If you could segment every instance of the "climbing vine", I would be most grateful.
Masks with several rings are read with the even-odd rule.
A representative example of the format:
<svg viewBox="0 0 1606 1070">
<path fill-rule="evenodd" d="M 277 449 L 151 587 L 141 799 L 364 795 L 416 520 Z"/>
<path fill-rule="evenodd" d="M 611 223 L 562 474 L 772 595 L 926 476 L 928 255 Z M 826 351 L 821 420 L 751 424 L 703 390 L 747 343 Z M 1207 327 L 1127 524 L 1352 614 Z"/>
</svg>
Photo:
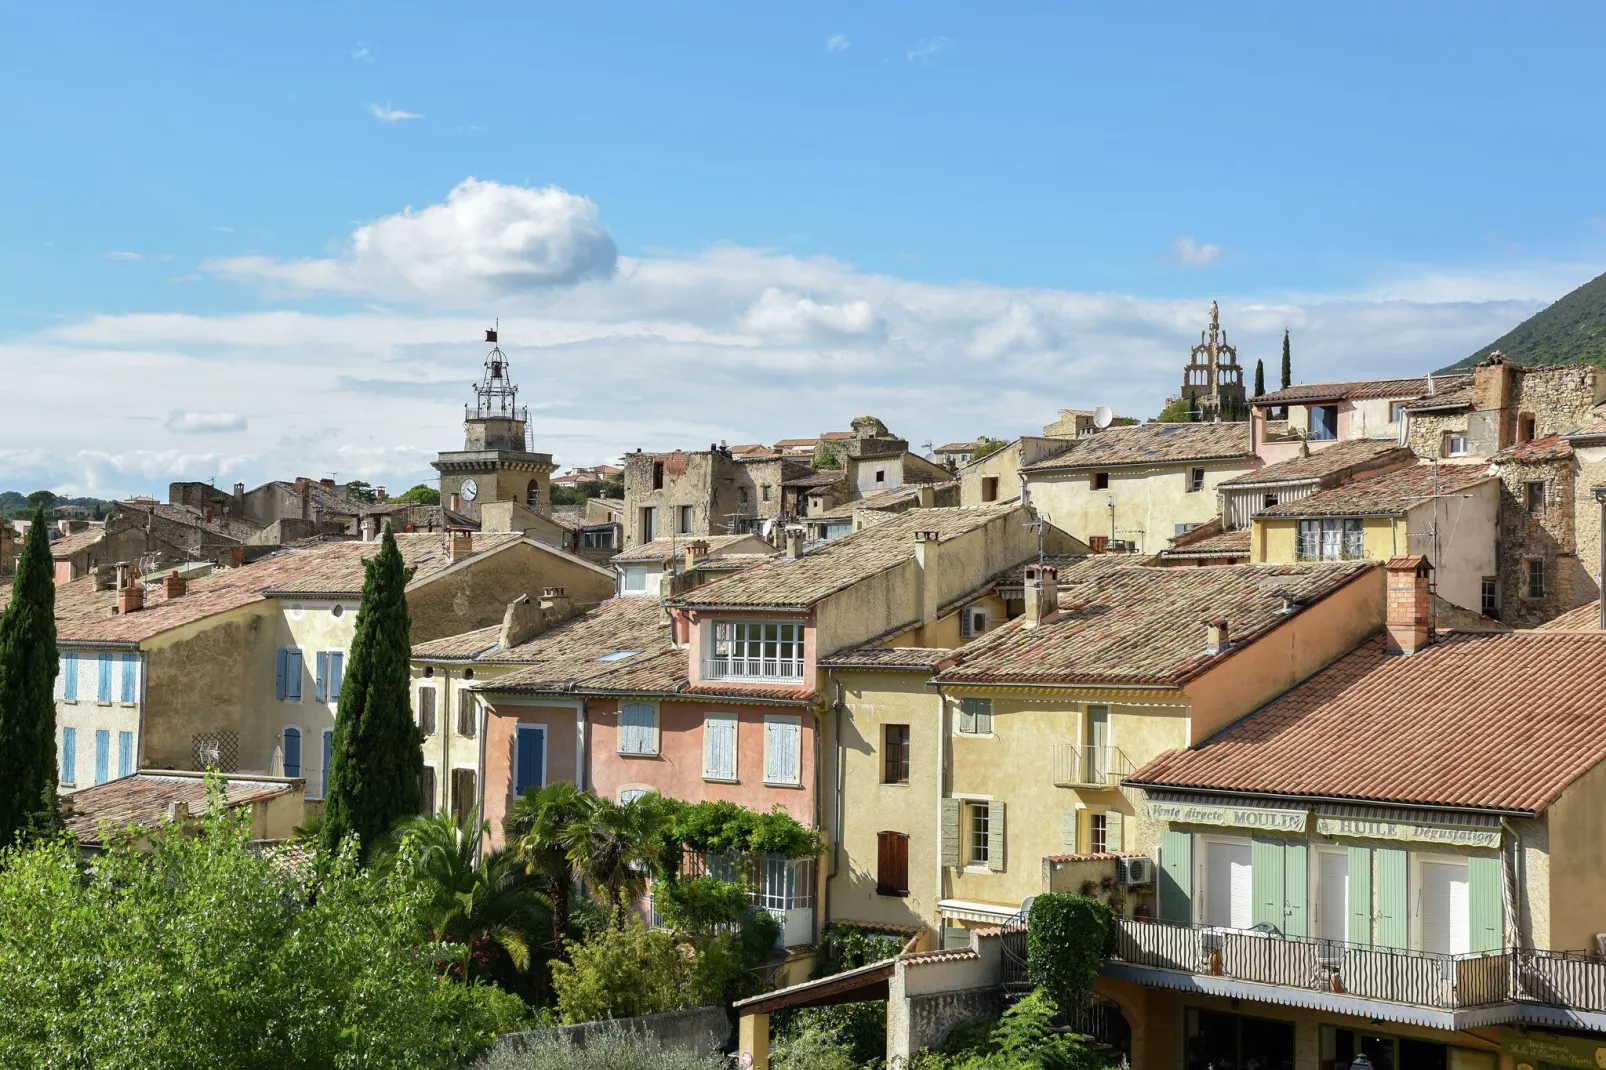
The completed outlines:
<svg viewBox="0 0 1606 1070">
<path fill-rule="evenodd" d="M 1040 986 L 1057 1006 L 1067 1011 L 1085 1005 L 1091 997 L 1094 980 L 1112 948 L 1116 929 L 1114 912 L 1105 904 L 1090 897 L 1065 893 L 1049 893 L 1037 896 L 1031 907 L 1027 937 L 1028 975 L 1033 984 Z"/>
</svg>

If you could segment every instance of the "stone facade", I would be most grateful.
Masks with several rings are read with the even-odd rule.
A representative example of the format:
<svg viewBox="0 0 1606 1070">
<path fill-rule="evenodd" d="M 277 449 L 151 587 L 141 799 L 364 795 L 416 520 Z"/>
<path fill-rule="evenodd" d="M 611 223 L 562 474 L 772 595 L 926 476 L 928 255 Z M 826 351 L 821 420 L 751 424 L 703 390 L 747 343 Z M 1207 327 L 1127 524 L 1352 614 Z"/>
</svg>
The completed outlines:
<svg viewBox="0 0 1606 1070">
<path fill-rule="evenodd" d="M 1594 582 L 1578 558 L 1575 534 L 1576 513 L 1574 467 L 1569 453 L 1551 460 L 1526 462 L 1496 461 L 1495 468 L 1501 482 L 1498 540 L 1498 617 L 1506 623 L 1518 627 L 1534 627 L 1576 606 L 1594 594 Z M 1537 596 L 1530 585 L 1532 562 L 1542 563 L 1543 585 Z"/>
<path fill-rule="evenodd" d="M 1445 444 L 1447 436 L 1453 434 L 1466 435 L 1471 414 L 1470 408 L 1445 412 L 1434 412 L 1410 413 L 1406 444 L 1421 458 L 1441 459 L 1446 455 Z"/>
</svg>

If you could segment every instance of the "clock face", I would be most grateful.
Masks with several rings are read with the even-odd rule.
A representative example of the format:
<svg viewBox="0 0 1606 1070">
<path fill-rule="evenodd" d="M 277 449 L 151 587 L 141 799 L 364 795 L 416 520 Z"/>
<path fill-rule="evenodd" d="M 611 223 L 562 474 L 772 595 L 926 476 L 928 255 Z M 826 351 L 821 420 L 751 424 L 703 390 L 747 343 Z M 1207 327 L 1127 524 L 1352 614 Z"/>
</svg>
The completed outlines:
<svg viewBox="0 0 1606 1070">
<path fill-rule="evenodd" d="M 460 486 L 460 493 L 463 500 L 471 502 L 476 498 L 478 491 L 477 483 L 473 478 L 468 478 L 463 480 Z"/>
</svg>

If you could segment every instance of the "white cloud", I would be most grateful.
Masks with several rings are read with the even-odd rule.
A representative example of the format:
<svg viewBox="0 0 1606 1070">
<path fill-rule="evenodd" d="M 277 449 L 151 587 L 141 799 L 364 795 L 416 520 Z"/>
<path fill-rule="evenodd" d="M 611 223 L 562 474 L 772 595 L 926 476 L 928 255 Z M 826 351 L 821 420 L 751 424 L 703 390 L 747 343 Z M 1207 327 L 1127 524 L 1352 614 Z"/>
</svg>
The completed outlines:
<svg viewBox="0 0 1606 1070">
<path fill-rule="evenodd" d="M 371 52 L 367 46 L 359 42 L 357 48 L 350 54 L 354 59 L 365 62 L 372 62 L 372 56 Z"/>
<path fill-rule="evenodd" d="M 908 60 L 912 62 L 916 61 L 929 62 L 930 59 L 948 48 L 952 42 L 944 36 L 920 39 L 909 48 L 906 54 Z"/>
<path fill-rule="evenodd" d="M 468 179 L 453 189 L 443 203 L 382 218 L 355 230 L 345 251 L 339 257 L 292 260 L 251 257 L 211 260 L 202 267 L 224 277 L 294 292 L 366 294 L 396 300 L 418 299 L 444 303 L 489 299 L 522 291 L 570 284 L 585 278 L 613 273 L 618 251 L 608 231 L 597 223 L 595 203 L 557 187 L 531 188 Z"/>
<path fill-rule="evenodd" d="M 846 35 L 841 33 L 836 33 L 827 39 L 825 47 L 826 51 L 832 53 L 844 52 L 849 49 L 851 43 Z"/>
<path fill-rule="evenodd" d="M 1220 259 L 1223 251 L 1221 245 L 1214 243 L 1202 243 L 1184 234 L 1173 241 L 1173 253 L 1178 263 L 1188 266 L 1205 267 L 1212 265 Z"/>
<path fill-rule="evenodd" d="M 247 418 L 236 413 L 223 411 L 215 412 L 199 412 L 174 410 L 164 424 L 168 431 L 176 433 L 215 433 L 242 432 L 248 429 L 249 424 Z"/>
<path fill-rule="evenodd" d="M 369 112 L 376 118 L 385 123 L 395 123 L 399 121 L 417 119 L 423 117 L 419 114 L 393 108 L 388 102 L 383 106 L 373 103 L 367 105 Z"/>
<path fill-rule="evenodd" d="M 817 302 L 808 296 L 783 293 L 779 288 L 769 287 L 748 310 L 742 324 L 754 333 L 780 339 L 800 339 L 825 335 L 863 336 L 873 333 L 880 324 L 868 300 L 852 300 L 834 304 Z"/>
<path fill-rule="evenodd" d="M 110 251 L 103 254 L 104 259 L 119 261 L 138 261 L 143 260 L 143 255 L 137 252 L 129 251 Z"/>
</svg>

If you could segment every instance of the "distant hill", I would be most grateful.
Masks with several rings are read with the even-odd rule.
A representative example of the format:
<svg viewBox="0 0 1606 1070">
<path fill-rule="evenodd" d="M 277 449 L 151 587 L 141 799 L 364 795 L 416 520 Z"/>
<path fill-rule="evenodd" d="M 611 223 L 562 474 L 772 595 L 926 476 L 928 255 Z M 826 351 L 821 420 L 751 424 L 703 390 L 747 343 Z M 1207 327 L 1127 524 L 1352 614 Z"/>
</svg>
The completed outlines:
<svg viewBox="0 0 1606 1070">
<path fill-rule="evenodd" d="M 1500 350 L 1519 364 L 1542 365 L 1569 363 L 1590 363 L 1606 366 L 1606 273 L 1571 292 L 1523 322 L 1506 334 L 1465 359 L 1439 371 L 1468 371 L 1492 351 Z"/>
</svg>

